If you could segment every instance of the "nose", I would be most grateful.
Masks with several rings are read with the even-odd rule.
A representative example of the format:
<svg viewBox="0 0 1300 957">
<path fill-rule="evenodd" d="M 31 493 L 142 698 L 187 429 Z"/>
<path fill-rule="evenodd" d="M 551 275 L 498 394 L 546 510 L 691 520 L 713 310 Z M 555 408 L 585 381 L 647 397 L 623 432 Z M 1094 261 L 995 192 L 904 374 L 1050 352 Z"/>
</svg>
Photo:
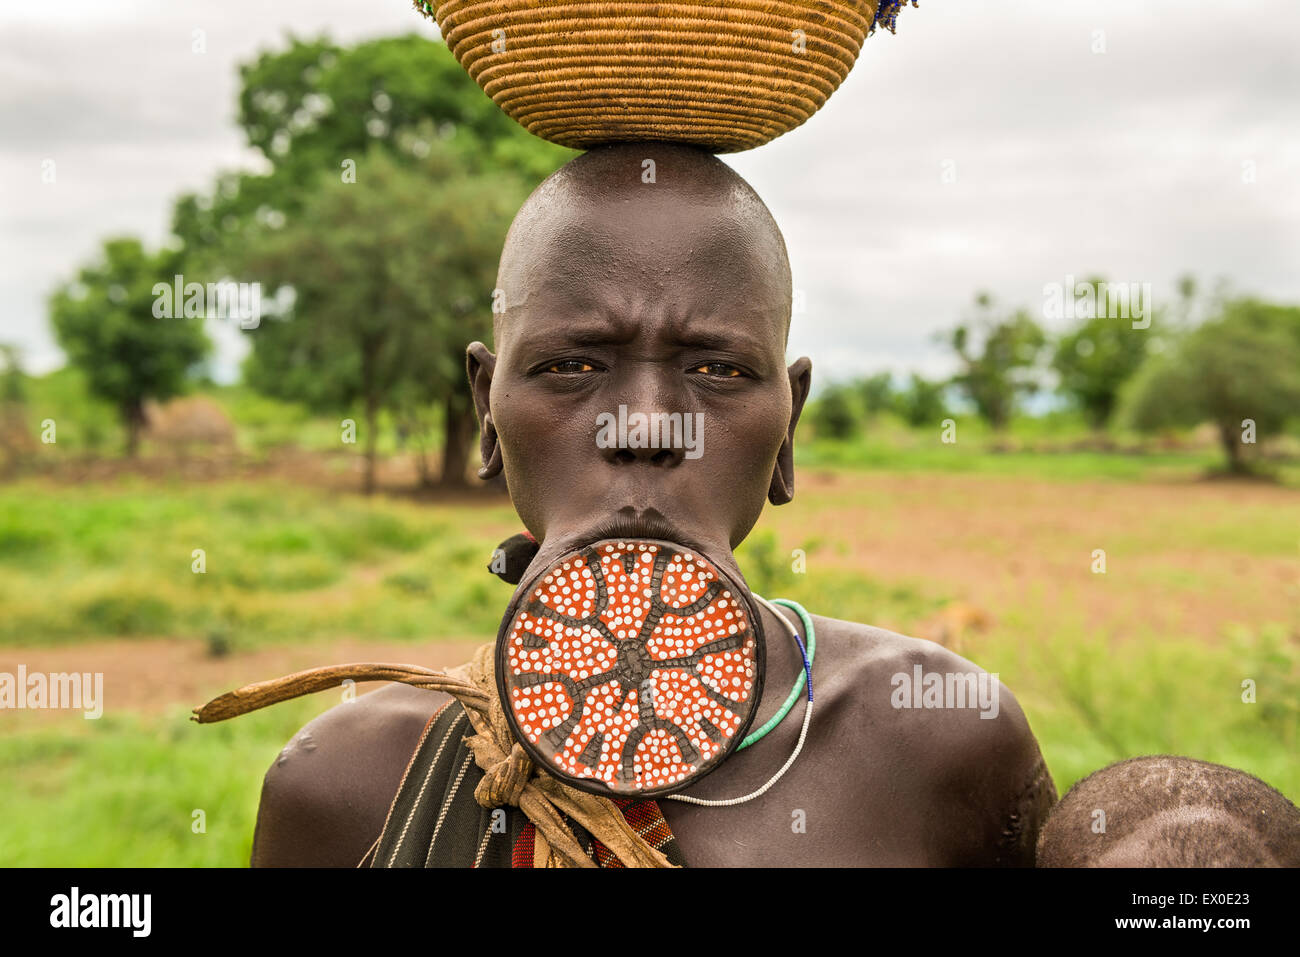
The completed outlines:
<svg viewBox="0 0 1300 957">
<path fill-rule="evenodd" d="M 648 364 L 631 374 L 623 389 L 617 390 L 616 401 L 598 417 L 597 443 L 608 462 L 626 465 L 643 463 L 659 467 L 673 467 L 683 462 L 692 423 L 685 420 L 689 413 L 677 400 L 676 390 L 663 380 L 662 370 Z"/>
<path fill-rule="evenodd" d="M 644 461 L 657 466 L 665 466 L 674 465 L 680 460 L 674 449 L 653 448 L 644 450 L 636 449 L 618 449 L 613 457 L 614 461 L 621 463 L 629 463 Z"/>
<path fill-rule="evenodd" d="M 597 443 L 607 461 L 618 464 L 646 463 L 661 467 L 675 466 L 682 461 L 685 452 L 683 434 L 685 413 L 679 410 L 637 408 L 622 402 L 617 408 L 598 417 Z"/>
</svg>

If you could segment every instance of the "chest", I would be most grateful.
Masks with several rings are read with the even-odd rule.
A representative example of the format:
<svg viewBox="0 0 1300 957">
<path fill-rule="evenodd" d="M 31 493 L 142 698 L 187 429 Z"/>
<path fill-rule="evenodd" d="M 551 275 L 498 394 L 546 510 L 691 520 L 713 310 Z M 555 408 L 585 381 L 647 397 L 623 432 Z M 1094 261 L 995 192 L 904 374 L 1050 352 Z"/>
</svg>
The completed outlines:
<svg viewBox="0 0 1300 957">
<path fill-rule="evenodd" d="M 932 813 L 935 795 L 921 778 L 882 773 L 869 748 L 834 740 L 833 736 L 812 735 L 794 764 L 780 780 L 761 796 L 740 805 L 711 807 L 660 798 L 659 805 L 691 867 L 773 866 L 938 866 L 948 863 L 946 825 Z M 798 736 L 793 727 L 788 740 L 763 754 L 738 754 L 687 792 L 694 796 L 714 800 L 744 796 L 761 787 L 783 763 Z"/>
</svg>

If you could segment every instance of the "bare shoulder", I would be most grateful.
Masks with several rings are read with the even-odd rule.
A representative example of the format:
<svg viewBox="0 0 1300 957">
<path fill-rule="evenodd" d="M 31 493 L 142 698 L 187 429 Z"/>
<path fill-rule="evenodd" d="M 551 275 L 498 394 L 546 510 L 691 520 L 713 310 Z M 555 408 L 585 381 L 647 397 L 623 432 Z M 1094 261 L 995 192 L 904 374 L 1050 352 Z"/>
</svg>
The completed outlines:
<svg viewBox="0 0 1300 957">
<path fill-rule="evenodd" d="M 880 761 L 906 771 L 918 801 L 933 801 L 933 827 L 944 829 L 952 864 L 1032 864 L 1037 834 L 1057 794 L 1024 711 L 996 672 L 992 673 L 936 643 L 866 625 L 814 616 L 817 644 L 814 673 L 819 715 L 831 714 L 834 732 L 855 738 Z"/>
<path fill-rule="evenodd" d="M 379 834 L 406 767 L 431 716 L 448 700 L 447 695 L 394 683 L 335 707 L 305 725 L 278 755 L 264 777 L 251 861 L 253 866 L 356 866 Z"/>
</svg>

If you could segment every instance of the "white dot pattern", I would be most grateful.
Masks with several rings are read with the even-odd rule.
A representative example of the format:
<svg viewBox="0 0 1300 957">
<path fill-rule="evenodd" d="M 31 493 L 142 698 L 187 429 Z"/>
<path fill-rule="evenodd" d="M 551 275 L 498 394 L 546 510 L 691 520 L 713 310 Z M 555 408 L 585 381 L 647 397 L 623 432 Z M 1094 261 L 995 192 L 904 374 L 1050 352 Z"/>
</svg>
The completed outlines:
<svg viewBox="0 0 1300 957">
<path fill-rule="evenodd" d="M 744 607 L 711 564 L 700 556 L 644 541 L 604 542 L 561 560 L 540 579 L 516 613 L 506 640 L 507 681 L 513 718 L 527 740 L 550 758 L 554 769 L 577 778 L 599 781 L 612 790 L 628 793 L 678 784 L 724 753 L 752 708 L 757 672 L 756 639 Z M 722 648 L 708 653 L 704 649 L 721 641 Z"/>
</svg>

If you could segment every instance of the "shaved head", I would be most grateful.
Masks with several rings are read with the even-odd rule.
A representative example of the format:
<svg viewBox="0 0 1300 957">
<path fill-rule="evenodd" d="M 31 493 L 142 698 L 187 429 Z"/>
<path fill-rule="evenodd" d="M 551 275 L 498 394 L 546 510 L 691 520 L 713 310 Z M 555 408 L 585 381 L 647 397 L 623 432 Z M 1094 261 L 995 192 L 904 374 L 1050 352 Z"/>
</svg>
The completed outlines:
<svg viewBox="0 0 1300 957">
<path fill-rule="evenodd" d="M 664 538 L 700 550 L 739 577 L 731 551 L 755 524 L 766 500 L 781 505 L 793 496 L 793 433 L 811 381 L 807 358 L 788 364 L 785 352 L 791 309 L 791 276 L 785 244 L 771 214 L 749 185 L 713 154 L 682 145 L 641 143 L 601 147 L 576 158 L 541 184 L 517 214 L 504 245 L 494 297 L 494 351 L 472 343 L 466 360 L 479 418 L 484 478 L 503 470 L 516 511 L 545 551 L 594 540 L 615 518 L 633 522 L 617 534 Z M 692 417 L 707 437 L 687 458 L 680 443 L 614 448 L 601 443 L 599 422 L 629 412 Z"/>
<path fill-rule="evenodd" d="M 699 149 L 674 144 L 632 143 L 598 148 L 577 157 L 544 181 L 521 207 L 510 228 L 500 260 L 497 286 L 505 298 L 505 310 L 495 313 L 494 336 L 500 349 L 503 329 L 510 319 L 527 311 L 529 297 L 538 286 L 598 282 L 604 277 L 623 281 L 636 280 L 646 297 L 668 287 L 674 279 L 691 282 L 698 296 L 720 302 L 741 292 L 778 318 L 783 347 L 791 314 L 791 274 L 785 242 L 769 210 L 749 184 L 716 156 Z"/>
<path fill-rule="evenodd" d="M 1040 867 L 1133 867 L 1300 866 L 1300 810 L 1275 789 L 1249 774 L 1227 767 L 1183 757 L 1163 755 L 1129 759 L 1104 768 L 1076 783 L 1051 813 L 1038 841 L 1037 862 Z"/>
</svg>

